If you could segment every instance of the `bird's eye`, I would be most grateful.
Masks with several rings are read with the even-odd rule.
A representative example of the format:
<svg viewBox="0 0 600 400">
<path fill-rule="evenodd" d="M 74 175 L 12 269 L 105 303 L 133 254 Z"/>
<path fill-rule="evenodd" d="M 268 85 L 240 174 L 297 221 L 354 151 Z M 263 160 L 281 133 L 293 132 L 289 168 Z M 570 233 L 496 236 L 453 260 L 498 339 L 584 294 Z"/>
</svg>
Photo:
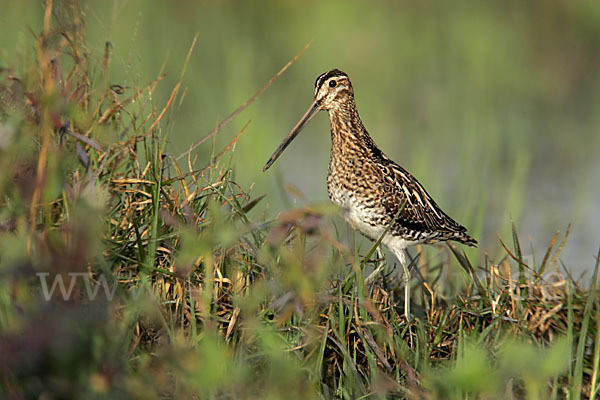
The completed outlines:
<svg viewBox="0 0 600 400">
<path fill-rule="evenodd" d="M 337 83 L 335 80 L 331 80 L 330 82 L 329 80 L 329 87 L 332 88 L 336 87 Z"/>
</svg>

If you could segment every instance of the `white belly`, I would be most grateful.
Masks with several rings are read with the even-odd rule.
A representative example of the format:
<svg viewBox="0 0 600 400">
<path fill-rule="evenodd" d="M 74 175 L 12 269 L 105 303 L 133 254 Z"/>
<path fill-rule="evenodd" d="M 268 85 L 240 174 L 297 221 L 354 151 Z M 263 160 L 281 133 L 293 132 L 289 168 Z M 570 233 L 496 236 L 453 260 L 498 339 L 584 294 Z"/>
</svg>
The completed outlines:
<svg viewBox="0 0 600 400">
<path fill-rule="evenodd" d="M 344 196 L 343 198 L 339 198 L 334 202 L 343 207 L 342 217 L 353 227 L 367 237 L 373 240 L 378 240 L 384 232 L 387 226 L 373 225 L 369 222 L 377 219 L 377 211 L 370 208 L 363 207 L 355 202 L 351 196 Z M 418 241 L 412 241 L 403 239 L 397 236 L 393 236 L 389 231 L 381 242 L 387 247 L 398 257 L 401 256 L 398 254 L 409 246 L 419 243 Z"/>
<path fill-rule="evenodd" d="M 374 218 L 372 210 L 367 209 L 354 206 L 344 208 L 343 216 L 350 225 L 366 236 L 374 240 L 378 240 L 385 230 L 385 227 L 376 225 L 375 227 L 366 221 L 372 221 Z"/>
</svg>

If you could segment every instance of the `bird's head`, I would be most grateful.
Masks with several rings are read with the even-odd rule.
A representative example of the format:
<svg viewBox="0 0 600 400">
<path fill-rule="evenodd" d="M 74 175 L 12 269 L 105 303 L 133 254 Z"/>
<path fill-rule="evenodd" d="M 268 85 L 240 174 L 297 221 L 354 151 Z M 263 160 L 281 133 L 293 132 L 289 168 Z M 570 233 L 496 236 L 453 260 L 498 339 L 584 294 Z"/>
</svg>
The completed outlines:
<svg viewBox="0 0 600 400">
<path fill-rule="evenodd" d="M 352 85 L 347 74 L 337 69 L 333 69 L 322 74 L 316 79 L 315 84 L 314 101 L 320 110 L 329 110 L 337 108 L 346 103 L 350 97 L 351 99 L 354 95 Z"/>
<path fill-rule="evenodd" d="M 264 166 L 263 170 L 268 169 L 297 135 L 319 111 L 324 110 L 330 111 L 341 108 L 345 105 L 351 104 L 349 100 L 353 100 L 354 95 L 352 86 L 347 74 L 337 69 L 333 69 L 320 75 L 315 82 L 315 86 L 314 99 L 308 110 L 276 150 Z"/>
</svg>

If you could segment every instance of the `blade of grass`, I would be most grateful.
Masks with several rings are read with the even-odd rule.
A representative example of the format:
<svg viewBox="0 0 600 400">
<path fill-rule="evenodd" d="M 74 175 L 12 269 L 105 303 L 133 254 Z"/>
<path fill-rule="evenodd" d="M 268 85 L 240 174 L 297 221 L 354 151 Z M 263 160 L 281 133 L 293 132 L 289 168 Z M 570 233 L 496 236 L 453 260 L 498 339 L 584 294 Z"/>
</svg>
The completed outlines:
<svg viewBox="0 0 600 400">
<path fill-rule="evenodd" d="M 570 388 L 573 384 L 573 362 L 572 364 L 573 356 L 573 333 L 574 329 L 573 296 L 573 282 L 571 277 L 565 267 L 564 269 L 568 276 L 567 285 L 567 303 L 568 307 L 567 320 L 567 341 L 570 345 L 569 350 L 568 377 L 568 382 Z"/>
<path fill-rule="evenodd" d="M 542 261 L 538 270 L 538 274 L 541 275 L 543 274 L 547 266 L 556 240 L 558 236 L 559 232 L 557 231 L 552 238 Z"/>
<path fill-rule="evenodd" d="M 583 376 L 583 371 L 585 358 L 584 354 L 587 337 L 589 322 L 593 309 L 594 300 L 598 270 L 600 263 L 600 248 L 597 255 L 591 283 L 586 301 L 581 329 L 579 331 L 579 338 L 576 353 L 576 360 L 573 385 L 571 387 L 571 398 L 574 400 L 579 400 L 581 396 Z"/>
<path fill-rule="evenodd" d="M 518 258 L 519 278 L 519 283 L 521 286 L 525 286 L 526 280 L 524 267 L 526 266 L 523 260 L 521 248 L 520 243 L 514 222 L 511 219 L 511 224 L 513 244 L 515 251 L 516 257 Z M 525 292 L 524 293 L 526 296 L 526 287 L 524 287 Z"/>
<path fill-rule="evenodd" d="M 594 348 L 592 364 L 593 364 L 592 369 L 591 383 L 590 392 L 590 398 L 593 400 L 596 396 L 598 382 L 600 354 L 600 314 L 597 310 L 595 315 L 596 323 L 596 333 L 594 341 Z"/>
<path fill-rule="evenodd" d="M 548 264 L 549 265 L 553 265 L 556 261 L 561 253 L 564 247 L 565 246 L 570 233 L 571 225 L 570 223 L 567 228 L 564 236 L 560 244 L 556 250 L 552 258 Z"/>
<path fill-rule="evenodd" d="M 326 323 L 319 349 L 319 351 L 316 362 L 316 367 L 315 369 L 316 373 L 317 378 L 318 376 L 318 381 L 320 381 L 323 374 L 323 370 L 325 351 L 327 347 L 328 332 L 330 325 L 329 326 L 329 319 Z"/>
<path fill-rule="evenodd" d="M 158 142 L 156 145 L 154 153 L 156 157 L 153 163 L 154 169 L 153 173 L 156 185 L 152 185 L 152 205 L 150 219 L 151 221 L 148 242 L 148 250 L 146 254 L 146 258 L 143 271 L 147 273 L 155 266 L 155 261 L 158 238 L 158 225 L 159 217 L 160 197 L 163 173 L 162 175 L 162 162 L 158 154 Z"/>
</svg>

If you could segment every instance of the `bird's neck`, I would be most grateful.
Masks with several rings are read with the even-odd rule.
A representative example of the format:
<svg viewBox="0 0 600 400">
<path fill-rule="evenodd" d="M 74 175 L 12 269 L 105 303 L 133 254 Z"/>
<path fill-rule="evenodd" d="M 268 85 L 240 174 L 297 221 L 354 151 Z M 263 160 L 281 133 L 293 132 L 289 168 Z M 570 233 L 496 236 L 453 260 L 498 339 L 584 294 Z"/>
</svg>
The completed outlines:
<svg viewBox="0 0 600 400">
<path fill-rule="evenodd" d="M 350 151 L 360 151 L 365 149 L 365 143 L 373 143 L 360 118 L 353 98 L 329 110 L 332 145 L 332 154 L 344 154 Z"/>
</svg>

